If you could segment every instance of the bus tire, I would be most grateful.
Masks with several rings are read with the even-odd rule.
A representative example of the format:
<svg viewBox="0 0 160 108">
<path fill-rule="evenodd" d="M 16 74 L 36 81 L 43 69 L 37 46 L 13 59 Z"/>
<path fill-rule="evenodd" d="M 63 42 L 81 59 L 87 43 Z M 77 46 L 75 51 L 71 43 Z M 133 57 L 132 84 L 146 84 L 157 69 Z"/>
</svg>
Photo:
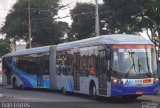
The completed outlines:
<svg viewBox="0 0 160 108">
<path fill-rule="evenodd" d="M 93 85 L 90 87 L 90 95 L 91 99 L 96 100 L 98 100 L 97 92 L 96 87 L 97 86 Z"/>
<path fill-rule="evenodd" d="M 136 100 L 139 96 L 131 96 L 130 99 L 132 100 Z"/>
<path fill-rule="evenodd" d="M 65 88 L 63 87 L 62 86 L 61 93 L 64 95 L 68 94 L 67 93 Z"/>
<path fill-rule="evenodd" d="M 12 85 L 14 89 L 17 89 L 18 87 L 17 83 L 17 79 L 15 78 L 13 78 Z"/>
<path fill-rule="evenodd" d="M 128 100 L 135 100 L 140 96 L 135 96 L 137 95 L 133 96 L 135 95 L 131 96 L 124 96 L 123 99 Z"/>
<path fill-rule="evenodd" d="M 19 89 L 23 90 L 24 88 L 23 84 L 22 83 L 19 87 Z"/>
</svg>

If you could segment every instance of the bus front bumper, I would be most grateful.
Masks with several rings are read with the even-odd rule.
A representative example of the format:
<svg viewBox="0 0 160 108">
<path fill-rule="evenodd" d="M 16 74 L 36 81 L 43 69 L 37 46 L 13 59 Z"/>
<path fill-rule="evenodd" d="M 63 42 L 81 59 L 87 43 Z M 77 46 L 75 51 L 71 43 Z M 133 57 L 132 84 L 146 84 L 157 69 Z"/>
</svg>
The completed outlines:
<svg viewBox="0 0 160 108">
<path fill-rule="evenodd" d="M 148 85 L 142 86 L 144 85 L 134 86 L 126 86 L 117 84 L 113 84 L 112 82 L 111 87 L 111 96 L 118 96 L 133 95 L 147 95 L 151 94 L 155 95 L 158 94 L 158 83 L 156 84 Z"/>
</svg>

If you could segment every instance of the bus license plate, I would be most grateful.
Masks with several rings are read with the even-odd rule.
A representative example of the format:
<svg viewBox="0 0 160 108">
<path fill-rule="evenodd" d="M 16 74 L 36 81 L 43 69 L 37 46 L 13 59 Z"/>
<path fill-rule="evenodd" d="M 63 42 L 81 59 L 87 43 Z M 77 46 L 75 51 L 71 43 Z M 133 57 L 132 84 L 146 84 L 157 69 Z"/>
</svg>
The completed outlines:
<svg viewBox="0 0 160 108">
<path fill-rule="evenodd" d="M 136 94 L 138 95 L 142 95 L 144 93 L 141 91 L 137 91 Z"/>
</svg>

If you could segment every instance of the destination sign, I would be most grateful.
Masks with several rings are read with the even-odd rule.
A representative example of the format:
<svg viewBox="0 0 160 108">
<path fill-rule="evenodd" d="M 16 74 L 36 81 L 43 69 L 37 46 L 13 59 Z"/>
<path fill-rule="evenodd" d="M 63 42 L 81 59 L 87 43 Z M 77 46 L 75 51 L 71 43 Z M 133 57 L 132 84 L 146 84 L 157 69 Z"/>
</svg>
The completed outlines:
<svg viewBox="0 0 160 108">
<path fill-rule="evenodd" d="M 119 52 L 147 52 L 149 50 L 143 49 L 119 49 Z"/>
</svg>

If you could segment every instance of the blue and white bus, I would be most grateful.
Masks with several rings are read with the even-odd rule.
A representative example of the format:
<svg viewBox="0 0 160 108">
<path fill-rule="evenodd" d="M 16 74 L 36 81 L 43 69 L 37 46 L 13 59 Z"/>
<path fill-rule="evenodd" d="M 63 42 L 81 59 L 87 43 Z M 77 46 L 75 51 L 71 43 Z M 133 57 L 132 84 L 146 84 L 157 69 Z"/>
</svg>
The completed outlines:
<svg viewBox="0 0 160 108">
<path fill-rule="evenodd" d="M 114 35 L 105 35 L 82 40 L 60 44 L 42 47 L 34 48 L 29 49 L 10 53 L 3 56 L 3 72 L 5 76 L 7 84 L 12 84 L 14 88 L 44 88 L 60 90 L 64 93 L 68 91 L 78 93 L 87 94 L 94 98 L 97 98 L 97 96 L 112 97 L 121 96 L 123 97 L 136 98 L 139 96 L 158 93 L 158 87 L 157 64 L 155 48 L 152 42 L 140 36 L 135 35 L 117 34 Z"/>
</svg>

